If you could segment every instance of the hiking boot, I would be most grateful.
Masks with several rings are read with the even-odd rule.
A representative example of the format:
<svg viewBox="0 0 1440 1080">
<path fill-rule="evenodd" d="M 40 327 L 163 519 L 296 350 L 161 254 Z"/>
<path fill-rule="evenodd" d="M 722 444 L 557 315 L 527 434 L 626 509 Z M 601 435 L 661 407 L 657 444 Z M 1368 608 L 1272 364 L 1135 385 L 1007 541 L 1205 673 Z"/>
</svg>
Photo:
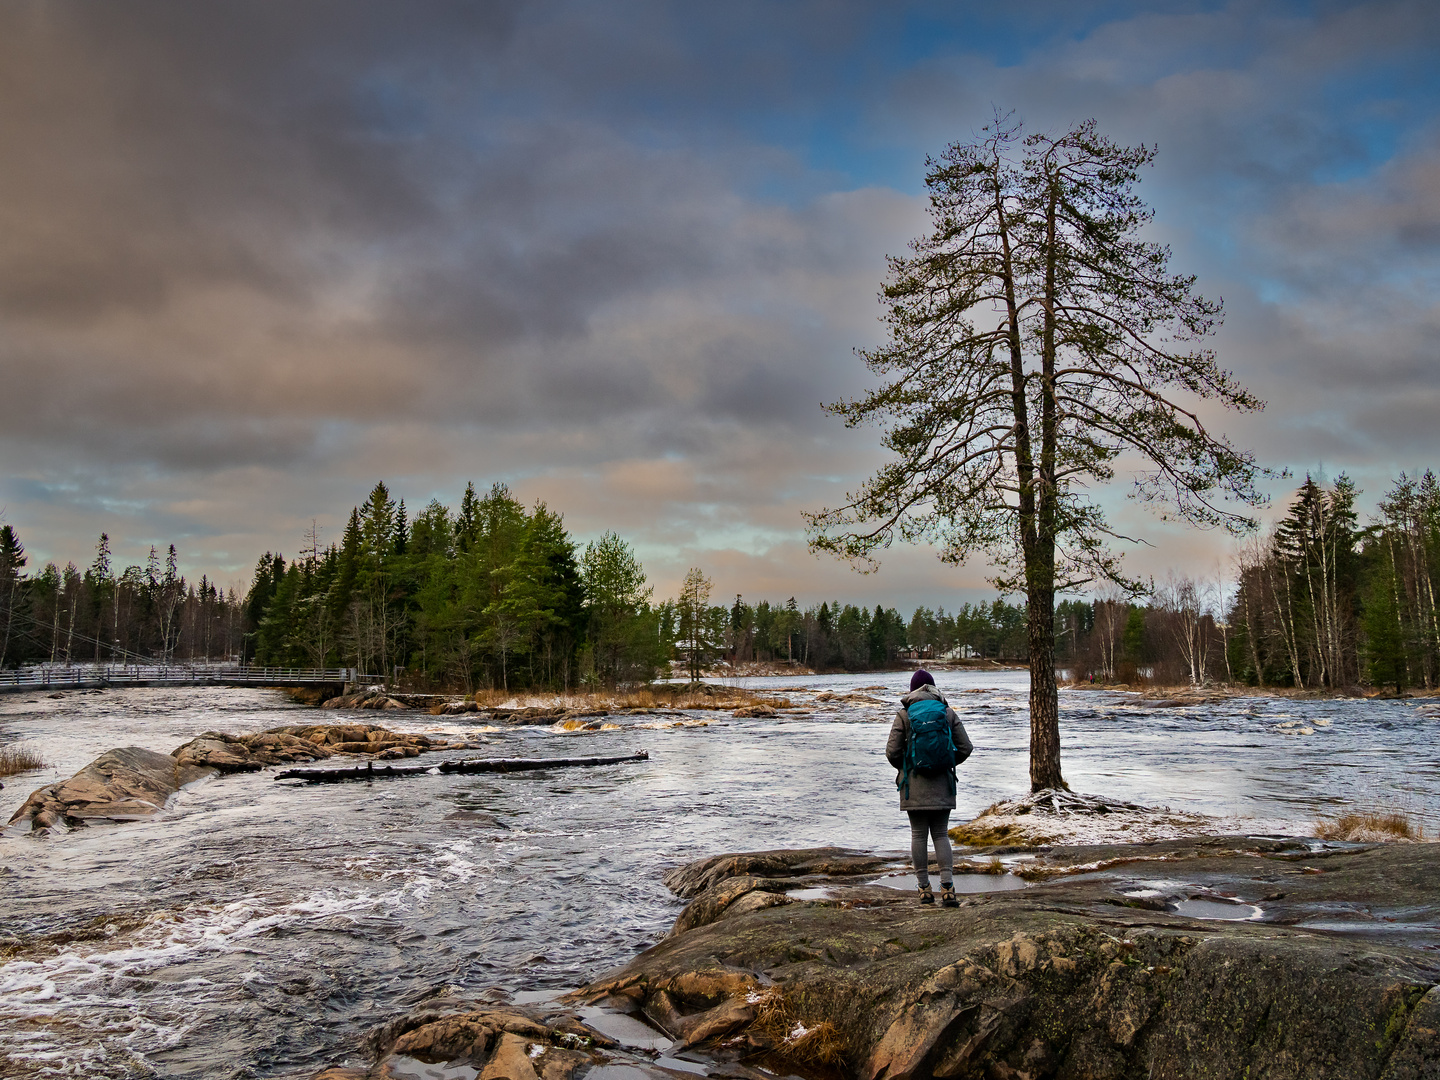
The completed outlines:
<svg viewBox="0 0 1440 1080">
<path fill-rule="evenodd" d="M 934 894 L 929 885 L 919 886 L 920 902 L 923 905 L 933 905 L 935 902 Z"/>
<path fill-rule="evenodd" d="M 952 883 L 942 883 L 941 902 L 942 906 L 950 908 L 955 908 L 959 906 L 955 891 Z"/>
</svg>

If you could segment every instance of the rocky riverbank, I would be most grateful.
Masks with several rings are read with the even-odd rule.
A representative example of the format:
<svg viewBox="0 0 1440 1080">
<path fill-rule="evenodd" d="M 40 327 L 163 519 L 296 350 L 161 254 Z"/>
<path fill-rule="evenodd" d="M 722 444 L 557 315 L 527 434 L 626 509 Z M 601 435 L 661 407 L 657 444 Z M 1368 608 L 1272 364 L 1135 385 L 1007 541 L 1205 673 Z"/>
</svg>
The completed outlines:
<svg viewBox="0 0 1440 1080">
<path fill-rule="evenodd" d="M 891 858 L 832 849 L 725 855 L 680 868 L 666 877 L 670 888 L 690 901 L 664 941 L 560 1003 L 498 1012 L 483 1000 L 423 1010 L 376 1034 L 369 1048 L 375 1064 L 320 1074 L 331 1078 L 419 1076 L 420 1061 L 491 1080 L 563 1080 L 628 1055 L 628 1077 L 674 1077 L 676 1067 L 722 1076 L 761 1077 L 760 1071 L 881 1080 L 960 1077 L 996 1080 L 1141 1080 L 1145 1078 L 1407 1080 L 1440 1076 L 1440 897 L 1432 886 L 1440 869 L 1440 845 L 1324 845 L 1312 840 L 1225 836 L 1135 844 L 982 852 L 996 870 L 1022 870 L 1027 886 L 963 895 L 959 910 L 919 906 L 912 892 L 886 886 Z M 613 1034 L 628 1022 L 633 1034 L 617 1048 Z"/>
<path fill-rule="evenodd" d="M 1145 706 L 1158 709 L 1191 707 L 1215 704 L 1237 698 L 1270 698 L 1301 701 L 1313 701 L 1343 699 L 1367 699 L 1394 700 L 1398 695 L 1383 687 L 1359 686 L 1328 688 L 1257 687 L 1238 683 L 1206 683 L 1202 685 L 1162 685 L 1092 682 L 1083 681 L 1062 684 L 1066 690 L 1126 692 L 1135 693 L 1139 702 Z M 1433 698 L 1440 695 L 1435 689 L 1414 688 L 1398 696 L 1404 698 Z"/>
</svg>

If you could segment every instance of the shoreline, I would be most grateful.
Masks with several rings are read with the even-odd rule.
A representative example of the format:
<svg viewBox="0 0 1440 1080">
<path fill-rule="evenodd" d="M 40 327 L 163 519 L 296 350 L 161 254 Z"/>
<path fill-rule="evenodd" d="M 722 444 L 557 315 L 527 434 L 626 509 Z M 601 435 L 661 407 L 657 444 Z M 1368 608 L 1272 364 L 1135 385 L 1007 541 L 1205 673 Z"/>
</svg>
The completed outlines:
<svg viewBox="0 0 1440 1080">
<path fill-rule="evenodd" d="M 1329 845 L 1307 838 L 1210 835 L 1162 842 L 1055 847 L 1031 854 L 1029 881 L 981 891 L 967 882 L 957 911 L 918 905 L 910 891 L 887 883 L 898 867 L 896 857 L 834 847 L 722 854 L 673 868 L 663 880 L 687 904 L 664 939 L 576 991 L 430 1000 L 375 1030 L 367 1042 L 374 1064 L 323 1068 L 311 1080 L 363 1080 L 414 1075 L 420 1062 L 495 1080 L 578 1080 L 593 1069 L 651 1080 L 687 1073 L 748 1080 L 784 1075 L 889 1080 L 983 1076 L 1003 1080 L 1240 1076 L 1259 1068 L 1275 1080 L 1407 1079 L 1433 1075 L 1440 1062 L 1440 939 L 1429 882 L 1440 865 L 1440 845 Z M 1314 924 L 1338 907 L 1405 911 L 1405 934 Z"/>
<path fill-rule="evenodd" d="M 1189 685 L 1114 684 L 1063 682 L 1058 685 L 1061 690 L 1118 692 L 1137 694 L 1141 700 L 1185 704 L 1201 704 L 1238 698 L 1269 698 L 1293 700 L 1408 700 L 1440 697 L 1440 688 L 1414 688 L 1398 696 L 1386 689 L 1370 687 L 1320 688 L 1264 687 L 1233 683 L 1210 683 L 1199 686 Z"/>
<path fill-rule="evenodd" d="M 305 687 L 279 687 L 297 704 L 325 707 L 328 702 L 382 696 L 396 703 L 393 707 L 428 709 L 438 715 L 448 707 L 476 705 L 455 711 L 486 711 L 490 709 L 551 708 L 587 709 L 604 706 L 615 712 L 657 706 L 704 709 L 770 704 L 772 697 L 783 692 L 806 693 L 809 687 L 741 687 L 727 684 L 726 680 L 760 678 L 887 677 L 915 670 L 907 667 L 856 672 L 774 671 L 732 673 L 712 672 L 697 682 L 659 682 L 627 688 L 564 691 L 534 690 L 420 691 L 388 687 L 381 682 L 346 694 Z M 1398 696 L 1388 689 L 1371 687 L 1319 688 L 1264 687 L 1230 683 L 1164 685 L 1062 681 L 1057 685 L 1060 691 L 1126 693 L 1157 708 L 1207 704 L 1244 698 L 1308 701 L 1337 700 L 1395 701 L 1440 699 L 1440 688 L 1411 688 Z M 936 673 L 984 671 L 1025 672 L 1025 664 L 936 664 L 926 669 Z M 381 705 L 328 705 L 332 707 L 377 708 Z M 687 699 L 686 705 L 672 705 L 676 698 Z M 857 689 L 904 689 L 874 686 Z"/>
</svg>

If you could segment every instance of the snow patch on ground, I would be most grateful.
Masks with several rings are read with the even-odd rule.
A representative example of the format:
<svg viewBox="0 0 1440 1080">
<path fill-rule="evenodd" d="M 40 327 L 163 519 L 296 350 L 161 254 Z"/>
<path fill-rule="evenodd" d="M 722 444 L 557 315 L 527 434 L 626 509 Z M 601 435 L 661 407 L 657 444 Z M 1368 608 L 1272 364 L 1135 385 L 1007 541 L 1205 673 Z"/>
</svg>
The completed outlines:
<svg viewBox="0 0 1440 1080">
<path fill-rule="evenodd" d="M 1047 790 L 990 806 L 980 816 L 949 831 L 953 840 L 970 846 L 1011 845 L 1022 847 L 1140 843 L 1194 836 L 1253 831 L 1256 823 L 1248 819 L 1220 817 L 1141 805 L 1060 790 Z"/>
</svg>

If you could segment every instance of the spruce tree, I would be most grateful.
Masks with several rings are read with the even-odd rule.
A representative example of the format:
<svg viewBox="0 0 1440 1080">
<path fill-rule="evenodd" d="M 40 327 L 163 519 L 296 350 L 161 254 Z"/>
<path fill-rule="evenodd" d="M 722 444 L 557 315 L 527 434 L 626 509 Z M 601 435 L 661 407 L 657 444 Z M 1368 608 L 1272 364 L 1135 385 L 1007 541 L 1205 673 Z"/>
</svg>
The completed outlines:
<svg viewBox="0 0 1440 1080">
<path fill-rule="evenodd" d="M 20 594 L 21 572 L 28 561 L 23 546 L 13 526 L 6 524 L 0 527 L 0 602 L 3 606 L 4 628 L 0 633 L 0 668 L 9 664 L 11 642 Z"/>
</svg>

